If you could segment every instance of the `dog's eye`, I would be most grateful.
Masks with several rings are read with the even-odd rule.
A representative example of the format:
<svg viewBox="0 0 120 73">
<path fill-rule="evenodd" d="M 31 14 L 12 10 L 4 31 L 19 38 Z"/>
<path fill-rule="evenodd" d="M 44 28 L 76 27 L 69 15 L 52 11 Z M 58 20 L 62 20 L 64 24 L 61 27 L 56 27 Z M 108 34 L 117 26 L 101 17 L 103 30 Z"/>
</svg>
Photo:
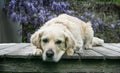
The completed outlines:
<svg viewBox="0 0 120 73">
<path fill-rule="evenodd" d="M 61 40 L 57 40 L 56 43 L 57 44 L 61 44 L 63 42 Z"/>
<path fill-rule="evenodd" d="M 41 40 L 45 43 L 49 42 L 50 41 L 46 38 L 46 39 Z"/>
</svg>

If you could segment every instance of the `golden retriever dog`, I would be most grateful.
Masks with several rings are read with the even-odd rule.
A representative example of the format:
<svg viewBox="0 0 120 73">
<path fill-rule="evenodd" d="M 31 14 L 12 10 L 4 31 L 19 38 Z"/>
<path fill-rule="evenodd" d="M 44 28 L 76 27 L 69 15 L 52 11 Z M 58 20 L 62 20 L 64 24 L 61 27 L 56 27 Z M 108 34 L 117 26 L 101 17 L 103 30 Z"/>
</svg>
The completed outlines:
<svg viewBox="0 0 120 73">
<path fill-rule="evenodd" d="M 43 60 L 45 61 L 49 61 L 58 62 L 64 53 L 65 53 L 69 56 L 72 56 L 73 55 L 75 50 L 79 50 L 81 54 L 84 53 L 84 49 L 88 49 L 92 48 L 93 45 L 101 45 L 105 42 L 103 40 L 96 37 L 94 37 L 94 32 L 90 23 L 86 23 L 83 21 L 75 17 L 65 14 L 62 14 L 57 17 L 52 19 L 47 22 L 37 31 L 31 36 L 31 43 L 36 46 L 36 50 L 35 54 L 40 55 L 41 55 Z"/>
</svg>

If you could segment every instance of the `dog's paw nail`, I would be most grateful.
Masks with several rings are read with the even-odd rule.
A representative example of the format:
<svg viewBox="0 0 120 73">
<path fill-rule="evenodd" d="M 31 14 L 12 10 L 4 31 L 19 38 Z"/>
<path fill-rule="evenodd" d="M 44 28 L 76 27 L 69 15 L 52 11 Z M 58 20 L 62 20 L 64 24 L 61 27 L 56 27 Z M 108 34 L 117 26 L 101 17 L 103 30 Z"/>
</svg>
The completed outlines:
<svg viewBox="0 0 120 73">
<path fill-rule="evenodd" d="M 43 53 L 39 51 L 38 51 L 34 53 L 36 54 L 34 55 L 41 55 Z"/>
<path fill-rule="evenodd" d="M 86 51 L 87 50 L 92 49 L 92 46 L 85 46 Z"/>
<path fill-rule="evenodd" d="M 88 50 L 92 48 L 90 48 L 85 48 L 85 50 Z"/>
</svg>

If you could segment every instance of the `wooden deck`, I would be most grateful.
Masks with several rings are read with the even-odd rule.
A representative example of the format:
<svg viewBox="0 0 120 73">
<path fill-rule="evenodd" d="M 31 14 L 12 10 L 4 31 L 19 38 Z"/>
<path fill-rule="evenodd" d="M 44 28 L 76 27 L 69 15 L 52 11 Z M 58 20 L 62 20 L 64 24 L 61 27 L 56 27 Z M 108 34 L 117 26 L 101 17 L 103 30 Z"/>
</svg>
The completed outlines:
<svg viewBox="0 0 120 73">
<path fill-rule="evenodd" d="M 63 58 L 64 59 L 120 59 L 120 43 L 115 43 L 117 44 L 113 43 L 106 43 L 102 46 L 93 47 L 93 48 L 89 50 L 85 50 L 85 53 L 82 55 L 76 54 L 72 56 L 68 56 L 64 55 Z M 33 58 L 36 57 L 40 57 L 38 56 L 34 56 L 31 54 L 35 51 L 35 47 L 33 45 L 32 47 L 30 43 L 13 43 L 7 44 L 3 43 L 5 44 L 0 44 L 0 57 L 5 57 L 20 58 L 25 58 L 29 57 Z"/>
<path fill-rule="evenodd" d="M 30 45 L 29 43 L 15 43 L 7 44 L 3 43 L 5 44 L 0 44 L 0 73 L 9 72 L 31 72 L 36 73 L 34 72 L 47 73 L 120 73 L 120 43 L 114 44 L 116 43 L 106 43 L 102 46 L 97 47 L 93 47 L 93 48 L 89 50 L 85 50 L 85 54 L 80 56 L 78 55 L 80 54 L 76 54 L 73 56 L 69 57 L 65 55 L 63 57 L 58 63 L 46 62 L 44 62 L 42 61 L 40 56 L 33 56 L 29 54 L 31 54 L 35 51 L 35 47 Z"/>
</svg>

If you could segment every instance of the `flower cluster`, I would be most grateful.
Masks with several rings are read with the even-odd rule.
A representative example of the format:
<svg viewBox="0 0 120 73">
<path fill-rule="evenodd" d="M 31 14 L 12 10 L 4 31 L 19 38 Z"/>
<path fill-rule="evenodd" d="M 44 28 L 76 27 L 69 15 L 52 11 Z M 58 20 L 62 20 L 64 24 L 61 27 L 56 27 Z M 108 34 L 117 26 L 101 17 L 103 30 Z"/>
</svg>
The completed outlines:
<svg viewBox="0 0 120 73">
<path fill-rule="evenodd" d="M 29 43 L 30 34 L 41 26 L 47 21 L 57 16 L 62 13 L 71 14 L 72 14 L 72 12 L 70 9 L 69 11 L 70 5 L 68 2 L 69 1 L 53 0 L 10 0 L 4 8 L 4 9 L 7 14 L 7 16 L 11 19 L 13 20 L 11 21 L 16 21 L 21 23 L 23 27 L 23 28 L 22 32 L 23 31 L 22 35 L 23 37 L 23 41 L 28 41 Z"/>
<path fill-rule="evenodd" d="M 7 15 L 14 21 L 18 21 L 23 24 L 29 24 L 27 23 L 32 24 L 35 26 L 39 24 L 43 24 L 50 19 L 55 17 L 61 13 L 64 13 L 71 14 L 71 10 L 70 12 L 69 7 L 70 6 L 68 2 L 66 0 L 65 2 L 57 0 L 11 0 L 5 8 L 6 12 L 7 10 Z"/>
<path fill-rule="evenodd" d="M 102 8 L 96 6 L 100 6 L 94 3 L 97 3 L 93 1 L 92 2 L 88 2 L 86 1 L 82 2 L 78 0 L 11 0 L 5 7 L 4 9 L 9 17 L 14 21 L 16 21 L 20 22 L 23 26 L 23 32 L 22 34 L 23 38 L 23 42 L 29 42 L 29 37 L 30 39 L 31 33 L 32 33 L 41 26 L 47 21 L 57 16 L 62 13 L 65 13 L 70 15 L 75 16 L 80 19 L 86 22 L 88 22 L 90 21 L 95 32 L 95 36 L 102 38 L 106 41 L 104 42 L 120 42 L 120 30 L 119 32 L 120 26 L 120 20 L 117 15 L 116 12 L 110 13 L 112 12 L 107 11 L 107 13 L 106 13 L 102 11 L 97 12 L 95 8 L 96 8 L 99 10 L 103 10 Z M 110 8 L 105 8 L 108 6 L 104 7 L 103 7 L 104 9 L 108 9 Z M 115 10 L 110 10 L 113 11 Z M 110 4 L 109 6 L 111 6 Z M 97 8 L 101 8 L 99 9 Z"/>
<path fill-rule="evenodd" d="M 81 5 L 78 6 L 74 5 L 75 6 L 74 8 L 76 11 L 76 16 L 82 20 L 86 22 L 89 22 L 89 20 L 92 24 L 92 26 L 95 32 L 95 36 L 102 38 L 106 41 L 104 42 L 112 42 L 110 43 L 117 42 L 115 43 L 120 42 L 120 29 L 119 31 L 120 27 L 120 21 L 119 14 L 116 13 L 117 9 L 116 11 L 112 10 L 112 7 L 111 8 L 111 9 L 107 8 L 107 4 L 105 8 L 104 6 L 103 8 L 108 9 L 110 10 L 106 10 L 108 12 L 100 11 L 103 10 L 102 7 L 101 8 L 99 7 L 98 11 L 95 9 L 93 8 L 97 7 L 97 3 L 96 5 L 95 2 L 91 4 L 86 2 L 82 3 L 81 1 Z M 89 6 L 86 5 L 90 4 L 89 5 Z M 113 5 L 109 5 L 111 6 Z M 80 7 L 81 7 L 80 9 L 79 7 Z M 79 9 L 78 11 L 78 7 Z"/>
</svg>

